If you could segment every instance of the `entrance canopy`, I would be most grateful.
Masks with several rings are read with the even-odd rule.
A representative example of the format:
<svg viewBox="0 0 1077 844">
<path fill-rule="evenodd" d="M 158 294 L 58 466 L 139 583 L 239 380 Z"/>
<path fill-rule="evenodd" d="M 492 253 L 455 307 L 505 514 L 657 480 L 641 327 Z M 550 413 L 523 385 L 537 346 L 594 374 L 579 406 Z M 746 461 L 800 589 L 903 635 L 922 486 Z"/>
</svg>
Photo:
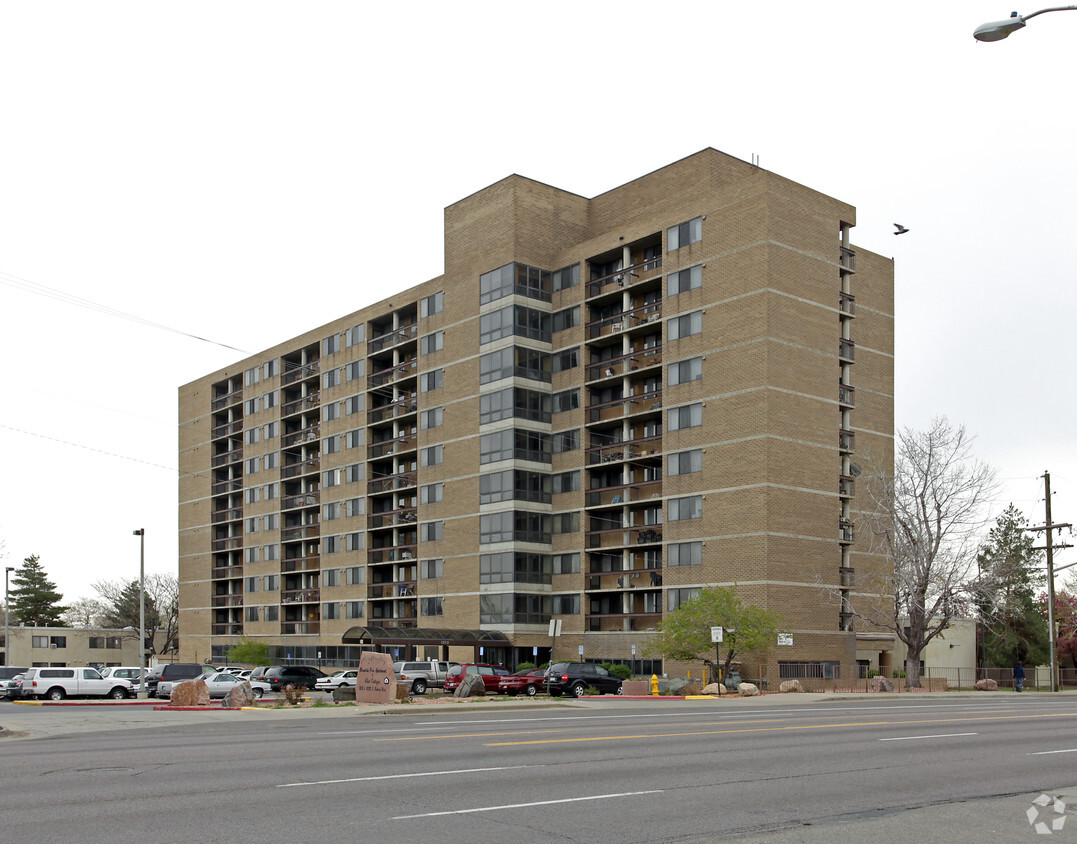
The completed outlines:
<svg viewBox="0 0 1077 844">
<path fill-rule="evenodd" d="M 352 627 L 342 635 L 343 644 L 392 645 L 403 645 L 474 646 L 506 646 L 510 643 L 508 637 L 500 631 L 484 630 L 461 630 L 440 628 L 368 627 Z"/>
</svg>

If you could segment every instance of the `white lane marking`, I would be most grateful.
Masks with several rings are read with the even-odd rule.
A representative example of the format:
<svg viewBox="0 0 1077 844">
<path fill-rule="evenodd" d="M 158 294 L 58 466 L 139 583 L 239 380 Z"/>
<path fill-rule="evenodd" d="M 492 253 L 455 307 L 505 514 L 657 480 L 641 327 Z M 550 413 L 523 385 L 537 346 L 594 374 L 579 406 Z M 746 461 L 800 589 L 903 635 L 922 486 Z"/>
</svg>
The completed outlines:
<svg viewBox="0 0 1077 844">
<path fill-rule="evenodd" d="M 974 732 L 967 733 L 947 734 L 942 734 L 915 736 L 884 738 L 878 739 L 878 741 L 898 741 L 924 739 L 930 739 L 967 736 L 974 736 L 979 734 Z"/>
<path fill-rule="evenodd" d="M 516 804 L 509 804 L 468 809 L 428 813 L 393 817 L 391 820 L 400 820 L 495 811 L 510 809 L 515 809 L 575 802 L 599 800 L 659 793 L 663 793 L 663 789 L 644 791 L 630 792 L 571 798 Z"/>
<path fill-rule="evenodd" d="M 1026 755 L 1047 755 L 1063 753 L 1077 752 L 1077 748 L 1072 749 L 1068 749 L 1048 751 L 1036 752 L 1029 753 Z"/>
<path fill-rule="evenodd" d="M 520 765 L 516 766 L 509 766 L 454 770 L 426 772 L 420 772 L 405 774 L 371 776 L 319 781 L 310 781 L 281 784 L 277 784 L 278 788 L 322 785 L 346 783 L 425 777 L 459 774 L 516 770 L 537 767 L 543 767 L 538 765 Z"/>
</svg>

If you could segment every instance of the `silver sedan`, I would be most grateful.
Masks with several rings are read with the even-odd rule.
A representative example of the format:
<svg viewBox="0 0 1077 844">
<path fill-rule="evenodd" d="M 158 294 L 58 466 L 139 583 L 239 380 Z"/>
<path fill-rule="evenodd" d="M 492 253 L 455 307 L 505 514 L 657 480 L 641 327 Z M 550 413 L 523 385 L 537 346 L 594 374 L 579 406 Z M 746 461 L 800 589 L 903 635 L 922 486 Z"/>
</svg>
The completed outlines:
<svg viewBox="0 0 1077 844">
<path fill-rule="evenodd" d="M 220 672 L 220 673 L 204 675 L 201 679 L 206 683 L 210 698 L 224 698 L 233 687 L 241 683 L 249 682 L 255 697 L 259 699 L 264 695 L 272 692 L 269 684 L 259 681 L 251 681 L 245 680 L 228 673 Z M 157 693 L 157 698 L 169 698 L 175 682 L 164 681 L 158 684 Z"/>
</svg>

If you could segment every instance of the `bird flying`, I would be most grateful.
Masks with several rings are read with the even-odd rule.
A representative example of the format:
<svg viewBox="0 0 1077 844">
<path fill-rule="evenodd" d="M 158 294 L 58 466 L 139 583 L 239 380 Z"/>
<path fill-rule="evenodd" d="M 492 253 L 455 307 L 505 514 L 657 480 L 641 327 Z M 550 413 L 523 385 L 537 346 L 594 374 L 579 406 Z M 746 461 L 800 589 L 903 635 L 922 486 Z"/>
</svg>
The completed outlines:
<svg viewBox="0 0 1077 844">
<path fill-rule="evenodd" d="M 894 232 L 894 235 L 899 235 L 907 233 L 909 229 L 902 225 L 898 223 L 894 223 L 895 228 L 898 230 Z"/>
</svg>

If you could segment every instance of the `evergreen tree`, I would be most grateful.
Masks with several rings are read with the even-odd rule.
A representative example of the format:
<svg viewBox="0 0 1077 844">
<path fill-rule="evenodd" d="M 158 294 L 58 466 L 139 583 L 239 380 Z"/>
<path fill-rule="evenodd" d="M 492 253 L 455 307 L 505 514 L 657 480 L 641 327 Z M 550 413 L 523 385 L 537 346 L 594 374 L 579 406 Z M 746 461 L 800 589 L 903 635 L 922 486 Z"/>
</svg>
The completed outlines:
<svg viewBox="0 0 1077 844">
<path fill-rule="evenodd" d="M 1043 585 L 1045 576 L 1037 567 L 1043 565 L 1042 554 L 1033 548 L 1033 539 L 1026 529 L 1027 520 L 1012 503 L 998 518 L 978 556 L 977 602 L 980 609 L 984 651 L 986 664 L 995 667 L 1010 667 L 1019 661 L 1042 665 L 1050 660 L 1047 625 L 1036 596 L 1037 589 Z"/>
<path fill-rule="evenodd" d="M 59 605 L 63 595 L 56 590 L 56 585 L 49 580 L 36 555 L 32 555 L 24 559 L 23 565 L 15 572 L 12 578 L 13 587 L 10 591 L 11 612 L 24 624 L 36 626 L 62 626 L 61 617 L 67 608 Z"/>
<path fill-rule="evenodd" d="M 102 621 L 106 627 L 121 629 L 127 627 L 138 629 L 140 620 L 139 607 L 139 582 L 136 580 L 125 583 L 114 597 L 102 617 Z M 147 590 L 144 595 L 144 614 L 145 628 L 148 634 L 159 626 L 158 615 L 151 596 Z"/>
</svg>

